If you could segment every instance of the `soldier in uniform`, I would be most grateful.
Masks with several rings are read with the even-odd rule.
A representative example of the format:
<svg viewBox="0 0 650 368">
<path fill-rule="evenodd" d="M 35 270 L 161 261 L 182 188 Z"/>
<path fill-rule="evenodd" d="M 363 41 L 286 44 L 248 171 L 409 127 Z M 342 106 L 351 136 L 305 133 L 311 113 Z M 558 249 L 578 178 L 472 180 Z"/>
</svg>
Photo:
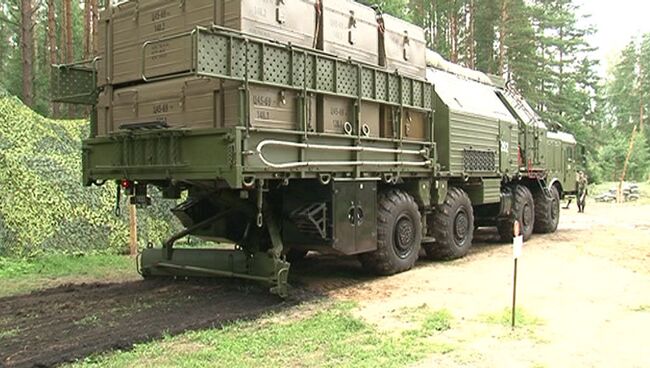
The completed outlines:
<svg viewBox="0 0 650 368">
<path fill-rule="evenodd" d="M 578 211 L 580 213 L 584 213 L 586 201 L 586 199 L 588 192 L 588 180 L 586 174 L 580 170 L 578 177 L 578 193 L 577 197 Z"/>
</svg>

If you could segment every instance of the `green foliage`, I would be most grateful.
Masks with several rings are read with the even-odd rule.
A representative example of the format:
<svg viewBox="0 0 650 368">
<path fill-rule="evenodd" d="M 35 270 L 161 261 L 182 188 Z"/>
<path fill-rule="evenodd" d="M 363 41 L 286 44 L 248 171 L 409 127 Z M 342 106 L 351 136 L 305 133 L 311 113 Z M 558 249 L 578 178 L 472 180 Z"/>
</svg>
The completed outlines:
<svg viewBox="0 0 650 368">
<path fill-rule="evenodd" d="M 0 257 L 0 280 L 26 278 L 48 277 L 51 278 L 68 276 L 72 275 L 79 276 L 83 276 L 98 272 L 103 269 L 116 269 L 121 270 L 130 269 L 134 269 L 134 262 L 133 258 L 124 256 L 106 255 L 74 256 L 66 255 L 50 255 L 31 259 L 21 259 Z"/>
<path fill-rule="evenodd" d="M 512 318 L 512 308 L 505 308 L 501 311 L 482 315 L 479 319 L 486 323 L 495 324 L 505 326 L 510 326 Z M 540 326 L 545 323 L 542 319 L 531 314 L 523 308 L 517 306 L 516 311 L 515 320 L 516 326 L 521 327 Z"/>
<path fill-rule="evenodd" d="M 414 330 L 410 330 L 406 333 L 414 333 L 418 334 L 429 335 L 433 332 L 442 332 L 451 329 L 451 327 L 453 316 L 447 309 L 434 310 L 425 303 L 425 304 L 415 307 L 401 308 L 395 315 L 402 320 L 405 320 L 419 324 L 419 328 Z"/>
<path fill-rule="evenodd" d="M 188 333 L 177 337 L 169 337 L 164 340 L 140 345 L 131 351 L 114 353 L 90 358 L 72 366 L 83 367 L 127 367 L 131 366 L 180 367 L 212 366 L 219 367 L 355 367 L 398 367 L 410 365 L 434 353 L 446 353 L 453 349 L 445 344 L 436 343 L 429 338 L 413 335 L 398 335 L 382 333 L 372 326 L 354 317 L 349 308 L 334 306 L 297 320 L 283 321 L 283 316 L 272 317 L 268 320 L 236 323 L 223 328 Z"/>
<path fill-rule="evenodd" d="M 89 130 L 87 121 L 67 121 L 46 119 L 22 105 L 18 99 L 11 97 L 0 97 L 0 184 L 3 194 L 0 198 L 0 255 L 23 256 L 32 256 L 58 252 L 64 253 L 95 252 L 123 252 L 128 246 L 128 218 L 124 213 L 119 217 L 112 215 L 115 204 L 115 187 L 111 185 L 100 187 L 85 188 L 81 184 L 81 141 Z M 172 203 L 155 200 L 156 206 L 140 213 L 138 223 L 141 237 L 158 243 L 172 231 L 173 221 L 169 208 Z"/>
<path fill-rule="evenodd" d="M 22 62 L 21 50 L 18 46 L 20 39 L 20 2 L 16 0 L 4 0 L 0 6 L 0 84 L 15 96 L 22 97 Z M 35 44 L 34 51 L 34 71 L 33 85 L 34 103 L 32 109 L 42 115 L 47 116 L 51 115 L 50 106 L 50 57 L 47 39 L 47 8 L 46 1 L 33 1 L 34 11 L 33 17 L 34 23 L 33 28 Z M 82 1 L 71 1 L 73 21 L 72 27 L 74 60 L 78 61 L 83 59 L 83 44 L 84 34 Z M 57 54 L 60 64 L 65 61 L 64 48 L 63 9 L 62 0 L 55 0 L 56 18 L 56 35 L 58 47 Z M 84 110 L 71 106 L 65 115 L 79 117 L 85 115 Z"/>
<path fill-rule="evenodd" d="M 366 5 L 371 6 L 376 6 L 384 12 L 403 19 L 410 20 L 411 13 L 408 5 L 409 1 L 407 0 L 362 0 L 360 2 Z"/>
<path fill-rule="evenodd" d="M 429 331 L 436 331 L 440 332 L 448 330 L 451 328 L 451 323 L 452 317 L 451 313 L 447 310 L 438 310 L 425 316 L 422 326 L 423 329 Z"/>
<path fill-rule="evenodd" d="M 629 135 L 616 129 L 610 129 L 608 136 L 610 137 L 606 143 L 598 148 L 594 157 L 590 160 L 592 177 L 594 182 L 611 181 L 616 181 L 620 180 L 626 157 L 629 149 L 630 139 Z M 630 157 L 626 174 L 626 180 L 631 181 L 643 181 L 647 180 L 649 155 L 647 141 L 644 135 L 637 134 L 635 140 L 633 150 Z"/>
<path fill-rule="evenodd" d="M 610 80 L 607 86 L 608 104 L 608 109 L 613 119 L 612 123 L 628 132 L 632 130 L 632 126 L 639 123 L 639 97 L 636 85 L 638 56 L 636 43 L 632 40 L 622 51 L 618 61 L 610 72 L 611 76 Z"/>
</svg>

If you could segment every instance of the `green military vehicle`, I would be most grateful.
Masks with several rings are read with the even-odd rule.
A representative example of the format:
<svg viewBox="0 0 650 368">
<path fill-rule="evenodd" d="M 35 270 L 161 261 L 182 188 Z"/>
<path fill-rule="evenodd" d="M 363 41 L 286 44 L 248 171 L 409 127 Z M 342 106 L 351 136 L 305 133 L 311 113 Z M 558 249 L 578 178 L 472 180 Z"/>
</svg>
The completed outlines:
<svg viewBox="0 0 650 368">
<path fill-rule="evenodd" d="M 185 228 L 158 247 L 143 250 L 138 266 L 143 276 L 225 276 L 264 281 L 273 285 L 272 291 L 285 296 L 290 262 L 304 257 L 308 251 L 357 256 L 365 270 L 384 276 L 412 269 L 422 248 L 428 259 L 448 260 L 465 256 L 472 244 L 474 230 L 480 226 L 496 226 L 504 242 L 512 239 L 514 222 L 519 220 L 525 240 L 535 233 L 555 232 L 559 219 L 559 200 L 575 190 L 576 142 L 570 134 L 549 131 L 530 106 L 499 78 L 453 65 L 426 48 L 423 29 L 349 0 L 192 0 L 132 0 L 105 6 L 100 19 L 101 50 L 96 59 L 86 63 L 54 66 L 53 101 L 92 105 L 91 134 L 83 143 L 83 178 L 86 186 L 114 182 L 137 206 L 150 204 L 149 189 L 158 188 L 166 199 L 183 201 L 172 210 Z M 216 249 L 184 249 L 173 247 L 176 241 L 189 235 L 222 244 Z"/>
</svg>

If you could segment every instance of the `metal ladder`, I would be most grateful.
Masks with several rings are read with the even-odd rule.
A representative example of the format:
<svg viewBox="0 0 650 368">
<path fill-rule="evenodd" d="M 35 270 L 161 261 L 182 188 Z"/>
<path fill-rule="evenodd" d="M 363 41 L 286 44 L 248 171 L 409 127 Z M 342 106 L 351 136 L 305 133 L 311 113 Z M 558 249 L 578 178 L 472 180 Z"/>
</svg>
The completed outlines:
<svg viewBox="0 0 650 368">
<path fill-rule="evenodd" d="M 525 101 L 521 95 L 512 85 L 508 85 L 504 92 L 511 98 L 515 101 L 514 110 L 518 113 L 521 111 L 523 111 L 529 121 L 523 123 L 532 126 L 533 131 L 533 135 L 537 138 L 539 136 L 539 125 L 545 125 L 541 120 L 541 118 L 528 106 L 527 106 Z M 533 142 L 535 152 L 539 152 L 539 142 L 536 138 Z M 538 158 L 534 158 L 535 162 Z"/>
<path fill-rule="evenodd" d="M 537 182 L 544 195 L 547 199 L 552 199 L 552 197 L 551 193 L 549 189 L 545 184 L 543 179 L 539 178 L 536 178 L 536 182 Z"/>
<path fill-rule="evenodd" d="M 525 113 L 529 124 L 531 123 L 536 128 L 538 124 L 541 120 L 538 115 L 531 111 L 529 109 L 526 105 L 526 103 L 522 96 L 512 87 L 509 86 L 504 92 L 511 98 L 515 101 L 516 105 L 515 104 L 514 108 L 517 112 L 522 111 Z"/>
</svg>

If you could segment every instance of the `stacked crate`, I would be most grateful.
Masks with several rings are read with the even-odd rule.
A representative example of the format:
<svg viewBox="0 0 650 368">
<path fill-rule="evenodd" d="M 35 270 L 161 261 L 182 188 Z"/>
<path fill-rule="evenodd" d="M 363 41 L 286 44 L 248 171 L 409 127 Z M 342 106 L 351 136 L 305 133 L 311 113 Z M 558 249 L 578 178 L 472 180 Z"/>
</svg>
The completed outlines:
<svg viewBox="0 0 650 368">
<path fill-rule="evenodd" d="M 105 135 L 126 127 L 159 122 L 165 126 L 180 128 L 206 128 L 238 125 L 240 107 L 243 102 L 240 84 L 211 78 L 181 77 L 191 71 L 193 63 L 191 33 L 196 26 L 210 27 L 217 25 L 267 39 L 307 47 L 314 46 L 315 0 L 253 1 L 249 0 L 130 0 L 102 10 L 100 22 L 100 61 L 98 73 L 98 85 L 104 88 L 98 100 L 98 135 Z M 250 88 L 249 108 L 252 126 L 256 128 L 297 129 L 298 115 L 296 107 L 296 93 L 275 88 L 254 86 Z"/>
<path fill-rule="evenodd" d="M 195 60 L 191 33 L 198 25 L 207 28 L 216 26 L 232 29 L 252 36 L 305 48 L 316 48 L 343 58 L 386 68 L 405 76 L 425 78 L 425 58 L 424 33 L 420 28 L 386 15 L 378 17 L 373 9 L 350 0 L 132 0 L 108 7 L 100 13 L 98 85 L 103 88 L 98 103 L 98 135 L 106 135 L 125 128 L 149 125 L 179 128 L 207 128 L 230 127 L 242 124 L 241 112 L 246 111 L 252 128 L 300 130 L 299 122 L 305 117 L 308 130 L 334 134 L 360 134 L 371 137 L 397 137 L 396 125 L 400 124 L 403 138 L 427 139 L 426 117 L 414 111 L 401 111 L 396 114 L 396 108 L 336 95 L 308 95 L 304 104 L 299 103 L 299 92 L 268 86 L 249 86 L 246 99 L 242 83 L 211 78 L 190 76 Z M 359 132 L 351 132 L 349 128 L 357 119 Z"/>
<path fill-rule="evenodd" d="M 319 32 L 319 49 L 340 57 L 374 65 L 378 64 L 378 44 L 376 15 L 375 10 L 351 0 L 322 0 L 321 18 L 317 20 Z M 325 133 L 345 134 L 351 122 L 355 119 L 358 112 L 359 126 L 365 136 L 380 137 L 379 120 L 380 107 L 377 103 L 362 102 L 357 111 L 355 99 L 336 96 L 318 96 L 318 130 Z"/>
<path fill-rule="evenodd" d="M 422 77 L 426 77 L 426 43 L 424 29 L 387 14 L 383 14 L 378 17 L 379 29 L 379 64 L 390 71 L 394 71 L 404 75 Z M 403 137 L 407 139 L 418 140 L 427 138 L 428 131 L 427 127 L 428 123 L 427 118 L 422 112 L 408 109 L 397 114 L 389 108 L 384 107 L 381 112 L 381 124 L 383 135 L 390 136 L 394 134 L 394 128 L 399 120 Z"/>
</svg>

